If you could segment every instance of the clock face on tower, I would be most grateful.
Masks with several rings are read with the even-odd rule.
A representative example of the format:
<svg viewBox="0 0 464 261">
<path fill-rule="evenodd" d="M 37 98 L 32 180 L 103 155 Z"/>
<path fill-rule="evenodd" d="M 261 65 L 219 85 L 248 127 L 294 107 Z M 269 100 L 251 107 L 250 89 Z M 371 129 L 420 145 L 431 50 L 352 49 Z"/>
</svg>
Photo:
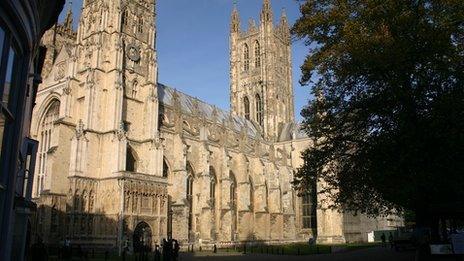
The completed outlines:
<svg viewBox="0 0 464 261">
<path fill-rule="evenodd" d="M 139 62 L 141 58 L 140 53 L 140 48 L 134 44 L 129 44 L 126 50 L 127 56 L 131 61 L 135 62 Z"/>
</svg>

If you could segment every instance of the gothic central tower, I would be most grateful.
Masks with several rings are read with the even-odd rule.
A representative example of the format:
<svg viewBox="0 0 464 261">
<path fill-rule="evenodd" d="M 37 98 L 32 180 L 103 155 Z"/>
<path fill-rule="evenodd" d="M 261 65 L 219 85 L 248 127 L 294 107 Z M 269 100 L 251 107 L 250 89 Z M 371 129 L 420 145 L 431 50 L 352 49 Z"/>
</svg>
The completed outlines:
<svg viewBox="0 0 464 261">
<path fill-rule="evenodd" d="M 278 137 L 283 124 L 294 122 L 294 109 L 292 79 L 291 52 L 290 30 L 285 13 L 283 11 L 278 25 L 273 25 L 273 14 L 269 0 L 264 0 L 259 25 L 250 19 L 247 31 L 241 31 L 239 14 L 236 8 L 232 11 L 230 38 L 230 73 L 231 81 L 230 89 L 231 111 L 250 120 L 260 127 L 265 139 L 274 140 Z"/>
</svg>

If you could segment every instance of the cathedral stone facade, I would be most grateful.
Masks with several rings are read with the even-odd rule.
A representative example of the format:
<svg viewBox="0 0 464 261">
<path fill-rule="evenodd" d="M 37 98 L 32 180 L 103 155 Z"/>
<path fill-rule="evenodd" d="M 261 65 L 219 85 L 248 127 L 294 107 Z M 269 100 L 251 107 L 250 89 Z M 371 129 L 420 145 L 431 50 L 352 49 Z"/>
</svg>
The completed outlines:
<svg viewBox="0 0 464 261">
<path fill-rule="evenodd" d="M 290 30 L 284 13 L 276 26 L 269 0 L 264 0 L 259 25 L 250 20 L 248 31 L 241 31 L 239 14 L 236 8 L 232 11 L 230 38 L 230 83 L 231 111 L 228 112 L 157 82 L 156 24 L 155 0 L 84 0 L 77 33 L 72 30 L 72 14 L 68 15 L 64 23 L 55 26 L 42 41 L 48 50 L 42 83 L 39 88 L 31 132 L 40 143 L 34 185 L 34 197 L 39 206 L 37 218 L 34 222 L 36 233 L 51 245 L 66 238 L 83 245 L 121 247 L 125 245 L 136 248 L 141 244 L 152 245 L 164 238 L 170 237 L 199 246 L 223 245 L 252 241 L 272 243 L 301 241 L 316 236 L 320 242 L 366 241 L 368 231 L 397 225 L 394 219 L 370 219 L 329 210 L 310 194 L 300 197 L 292 187 L 293 173 L 302 162 L 300 153 L 311 144 L 311 140 L 299 131 L 294 118 Z"/>
</svg>

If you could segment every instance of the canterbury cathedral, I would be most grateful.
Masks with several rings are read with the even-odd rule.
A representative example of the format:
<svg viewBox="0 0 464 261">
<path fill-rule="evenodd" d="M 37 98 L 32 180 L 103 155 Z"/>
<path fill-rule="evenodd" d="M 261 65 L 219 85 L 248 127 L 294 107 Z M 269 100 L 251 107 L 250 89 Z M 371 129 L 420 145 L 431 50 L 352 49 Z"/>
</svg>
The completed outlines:
<svg viewBox="0 0 464 261">
<path fill-rule="evenodd" d="M 328 209 L 323 200 L 312 193 L 302 195 L 292 188 L 293 173 L 302 163 L 301 152 L 312 144 L 312 140 L 299 130 L 294 115 L 290 27 L 284 12 L 276 20 L 269 0 L 264 0 L 258 22 L 250 21 L 247 30 L 242 30 L 238 8 L 232 10 L 230 28 L 230 111 L 226 111 L 159 82 L 156 43 L 156 0 L 84 0 L 77 31 L 73 30 L 71 10 L 63 22 L 56 25 L 44 36 L 42 44 L 47 50 L 42 77 L 43 81 L 38 90 L 31 129 L 32 137 L 40 142 L 36 160 L 33 194 L 38 207 L 32 230 L 48 244 L 57 244 L 65 239 L 84 246 L 119 247 L 128 242 L 131 247 L 141 243 L 153 246 L 165 238 L 175 238 L 185 245 L 192 244 L 196 247 L 221 246 L 246 242 L 280 243 L 302 241 L 315 238 L 322 243 L 367 241 L 367 233 L 373 230 L 394 228 L 402 222 L 397 217 L 371 218 Z"/>
</svg>

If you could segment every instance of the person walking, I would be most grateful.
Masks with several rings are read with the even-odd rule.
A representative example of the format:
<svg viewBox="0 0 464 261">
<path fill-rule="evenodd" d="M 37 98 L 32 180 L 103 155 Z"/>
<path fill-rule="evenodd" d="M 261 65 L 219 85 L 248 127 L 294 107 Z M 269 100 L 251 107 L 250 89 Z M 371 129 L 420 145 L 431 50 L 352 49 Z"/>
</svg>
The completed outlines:
<svg viewBox="0 0 464 261">
<path fill-rule="evenodd" d="M 386 238 L 385 233 L 382 233 L 381 238 L 382 243 L 382 247 L 385 247 L 386 245 Z"/>
<path fill-rule="evenodd" d="M 389 235 L 389 240 L 390 248 L 393 249 L 394 247 L 394 238 L 392 232 L 390 232 Z"/>
<path fill-rule="evenodd" d="M 173 256 L 175 261 L 179 260 L 178 259 L 179 254 L 180 246 L 177 240 L 174 239 L 173 241 L 174 243 Z"/>
</svg>

